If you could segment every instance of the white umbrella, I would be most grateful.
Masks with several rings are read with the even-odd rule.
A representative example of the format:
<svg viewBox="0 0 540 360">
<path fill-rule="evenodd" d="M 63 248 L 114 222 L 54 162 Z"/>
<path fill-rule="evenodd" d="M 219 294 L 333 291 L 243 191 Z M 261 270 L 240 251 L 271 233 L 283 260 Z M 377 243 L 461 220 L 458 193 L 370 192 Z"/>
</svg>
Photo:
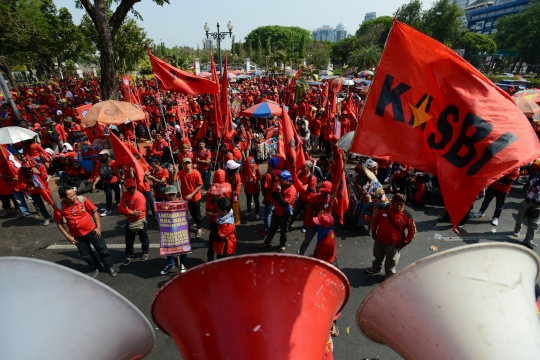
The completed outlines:
<svg viewBox="0 0 540 360">
<path fill-rule="evenodd" d="M 343 81 L 343 85 L 346 86 L 356 85 L 355 84 L 355 82 L 353 80 L 347 79 Z"/>
<path fill-rule="evenodd" d="M 22 141 L 27 140 L 34 138 L 37 134 L 30 130 L 16 126 L 9 126 L 7 127 L 0 128 L 0 144 L 11 144 L 18 143 Z"/>
<path fill-rule="evenodd" d="M 355 131 L 350 131 L 344 135 L 338 140 L 337 145 L 339 148 L 345 151 L 349 151 L 353 139 L 355 134 Z"/>
</svg>

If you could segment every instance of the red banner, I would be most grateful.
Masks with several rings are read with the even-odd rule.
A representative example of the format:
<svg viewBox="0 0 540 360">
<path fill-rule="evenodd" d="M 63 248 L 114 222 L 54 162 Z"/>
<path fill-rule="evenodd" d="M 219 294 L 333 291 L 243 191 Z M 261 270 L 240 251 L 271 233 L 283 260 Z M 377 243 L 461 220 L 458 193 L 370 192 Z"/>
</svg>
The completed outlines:
<svg viewBox="0 0 540 360">
<path fill-rule="evenodd" d="M 467 214 L 476 196 L 482 189 L 516 168 L 540 156 L 539 141 L 526 118 L 508 95 L 453 51 L 435 40 L 402 23 L 394 21 L 364 108 L 351 149 L 355 153 L 390 159 L 399 163 L 406 164 L 438 176 L 445 204 L 454 226 Z"/>
<path fill-rule="evenodd" d="M 77 118 L 81 120 L 81 122 L 84 118 L 87 112 L 92 108 L 92 104 L 89 104 L 85 105 L 78 107 L 75 109 L 77 113 Z"/>
<path fill-rule="evenodd" d="M 132 152 L 125 143 L 123 143 L 111 130 L 110 134 L 110 138 L 111 144 L 113 148 L 114 153 L 116 162 L 120 165 L 132 165 L 135 171 L 135 179 L 140 187 L 144 181 L 144 171 L 142 166 L 139 162 L 134 156 Z"/>
<path fill-rule="evenodd" d="M 215 94 L 219 92 L 219 88 L 217 83 L 195 75 L 190 74 L 174 67 L 153 55 L 148 48 L 148 53 L 154 74 L 159 81 L 159 85 L 162 89 L 175 92 L 194 95 L 205 94 Z"/>
<path fill-rule="evenodd" d="M 334 152 L 334 158 L 336 166 L 335 168 L 335 172 L 332 176 L 333 186 L 333 194 L 335 194 L 335 198 L 332 210 L 335 215 L 339 217 L 341 225 L 344 223 L 344 215 L 348 208 L 349 204 L 349 200 L 345 175 L 344 168 L 343 154 L 342 150 L 335 149 Z"/>
<path fill-rule="evenodd" d="M 285 158 L 285 168 L 290 171 L 296 177 L 296 173 L 306 162 L 303 150 L 303 141 L 299 138 L 291 120 L 286 110 L 284 104 L 282 104 L 282 116 L 279 120 L 278 127 L 278 155 L 279 155 Z"/>
<path fill-rule="evenodd" d="M 269 127 L 268 127 L 265 134 L 265 140 L 267 140 L 275 136 L 275 127 L 273 126 Z"/>
</svg>

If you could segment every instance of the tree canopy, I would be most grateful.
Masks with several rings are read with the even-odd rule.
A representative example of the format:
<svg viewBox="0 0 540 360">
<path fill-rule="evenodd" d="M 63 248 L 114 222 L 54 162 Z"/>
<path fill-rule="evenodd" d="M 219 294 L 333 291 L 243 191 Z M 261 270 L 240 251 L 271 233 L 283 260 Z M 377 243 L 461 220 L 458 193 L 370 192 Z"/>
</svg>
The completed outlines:
<svg viewBox="0 0 540 360">
<path fill-rule="evenodd" d="M 310 31 L 294 26 L 289 27 L 274 25 L 270 26 L 262 26 L 253 30 L 245 37 L 244 46 L 244 51 L 248 52 L 248 49 L 258 49 L 258 42 L 264 43 L 267 50 L 269 48 L 273 51 L 283 50 L 287 52 L 289 57 L 295 54 L 296 57 L 300 57 L 304 46 L 309 40 L 311 35 Z M 253 58 L 257 62 L 262 62 L 262 52 L 261 54 L 261 58 Z"/>
</svg>

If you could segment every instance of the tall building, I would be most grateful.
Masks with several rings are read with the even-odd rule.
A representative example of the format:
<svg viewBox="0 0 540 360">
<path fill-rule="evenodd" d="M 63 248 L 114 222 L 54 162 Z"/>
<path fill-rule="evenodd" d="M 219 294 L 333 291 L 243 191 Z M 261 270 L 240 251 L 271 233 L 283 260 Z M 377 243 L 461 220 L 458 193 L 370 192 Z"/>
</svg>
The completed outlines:
<svg viewBox="0 0 540 360">
<path fill-rule="evenodd" d="M 479 34 L 491 34 L 497 32 L 496 23 L 498 19 L 504 16 L 514 14 L 524 10 L 531 0 L 478 0 L 466 7 L 465 12 L 467 19 L 467 28 Z"/>
<path fill-rule="evenodd" d="M 362 22 L 365 22 L 369 20 L 377 18 L 376 17 L 376 12 L 370 12 L 365 14 L 364 21 Z"/>
<path fill-rule="evenodd" d="M 344 24 L 340 21 L 339 25 L 338 23 L 335 29 L 335 41 L 337 42 L 346 38 L 347 36 L 347 29 L 346 24 Z"/>
<path fill-rule="evenodd" d="M 323 26 L 312 31 L 312 39 L 315 41 L 325 41 L 334 42 L 335 40 L 335 33 L 334 28 L 333 28 L 328 25 L 323 25 Z"/>
<path fill-rule="evenodd" d="M 475 0 L 469 1 L 471 0 L 454 0 L 454 4 L 455 2 L 461 9 L 465 9 L 469 4 L 471 2 Z"/>
</svg>

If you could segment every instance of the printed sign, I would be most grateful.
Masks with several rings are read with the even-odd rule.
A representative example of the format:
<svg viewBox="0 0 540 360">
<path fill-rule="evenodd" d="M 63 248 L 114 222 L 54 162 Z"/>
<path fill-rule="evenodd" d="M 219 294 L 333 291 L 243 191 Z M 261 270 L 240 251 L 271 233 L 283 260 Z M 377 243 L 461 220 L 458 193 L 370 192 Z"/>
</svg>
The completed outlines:
<svg viewBox="0 0 540 360">
<path fill-rule="evenodd" d="M 190 241 L 190 232 L 188 218 L 187 202 L 182 201 L 180 202 L 163 202 L 155 203 L 155 208 L 158 221 L 158 226 L 160 234 L 160 255 L 173 255 L 191 252 L 192 248 Z"/>
</svg>

